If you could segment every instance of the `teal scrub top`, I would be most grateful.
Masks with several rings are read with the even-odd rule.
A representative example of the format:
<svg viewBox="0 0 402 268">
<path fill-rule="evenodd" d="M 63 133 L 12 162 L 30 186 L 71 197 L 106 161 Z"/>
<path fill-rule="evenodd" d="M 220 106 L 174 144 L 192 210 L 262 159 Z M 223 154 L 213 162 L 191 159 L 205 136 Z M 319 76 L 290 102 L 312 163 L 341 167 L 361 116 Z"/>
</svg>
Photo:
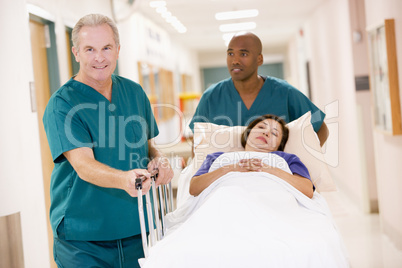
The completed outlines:
<svg viewBox="0 0 402 268">
<path fill-rule="evenodd" d="M 213 85 L 205 91 L 201 98 L 194 115 L 189 125 L 191 130 L 194 131 L 194 122 L 210 122 L 218 125 L 237 126 L 246 126 L 259 116 L 267 114 L 273 114 L 281 117 L 288 123 L 311 111 L 311 122 L 315 131 L 318 131 L 326 115 L 312 103 L 305 95 L 285 81 L 277 78 L 263 76 L 265 81 L 257 97 L 251 107 L 248 110 L 235 87 L 231 78 L 229 78 Z"/>
<path fill-rule="evenodd" d="M 51 198 L 50 219 L 54 235 L 57 236 L 57 227 L 64 218 L 65 240 L 101 241 L 119 239 L 135 235 L 141 233 L 139 220 L 137 199 L 130 196 L 123 190 L 96 186 L 81 179 L 64 156 L 64 152 L 77 148 L 86 147 L 92 148 L 96 160 L 111 167 L 125 171 L 138 168 L 146 169 L 148 162 L 148 140 L 154 137 L 159 133 L 148 98 L 139 84 L 119 76 L 112 75 L 112 98 L 111 102 L 93 88 L 80 82 L 71 79 L 56 92 L 52 95 L 46 108 L 43 120 L 53 160 L 55 165 L 51 178 L 50 194 Z"/>
</svg>

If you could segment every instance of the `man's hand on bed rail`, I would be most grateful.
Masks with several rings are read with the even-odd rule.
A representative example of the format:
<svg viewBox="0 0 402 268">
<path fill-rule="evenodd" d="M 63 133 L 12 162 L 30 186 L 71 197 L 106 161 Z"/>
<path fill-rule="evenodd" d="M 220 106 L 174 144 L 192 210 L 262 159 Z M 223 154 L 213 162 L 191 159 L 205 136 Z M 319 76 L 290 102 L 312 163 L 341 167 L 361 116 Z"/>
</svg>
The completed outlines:
<svg viewBox="0 0 402 268">
<path fill-rule="evenodd" d="M 148 164 L 148 170 L 150 173 L 154 173 L 156 169 L 158 174 L 156 181 L 156 186 L 160 185 L 167 184 L 170 182 L 173 177 L 174 174 L 169 162 L 167 158 L 163 156 L 159 156 L 155 158 Z"/>
<path fill-rule="evenodd" d="M 149 190 L 151 186 L 151 179 L 150 177 L 151 175 L 147 170 L 143 169 L 133 169 L 132 171 L 131 169 L 132 175 L 129 179 L 127 184 L 125 188 L 125 190 L 129 195 L 133 197 L 137 197 L 138 193 L 137 189 L 136 188 L 136 179 L 141 177 L 142 181 L 142 195 L 146 194 Z"/>
</svg>

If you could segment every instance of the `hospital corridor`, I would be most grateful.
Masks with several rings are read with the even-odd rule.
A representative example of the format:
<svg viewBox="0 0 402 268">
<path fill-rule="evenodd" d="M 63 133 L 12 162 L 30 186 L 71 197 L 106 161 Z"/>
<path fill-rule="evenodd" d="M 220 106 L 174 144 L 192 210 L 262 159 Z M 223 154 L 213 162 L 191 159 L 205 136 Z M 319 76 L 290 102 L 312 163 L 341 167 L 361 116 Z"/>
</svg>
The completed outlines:
<svg viewBox="0 0 402 268">
<path fill-rule="evenodd" d="M 116 267 L 167 268 L 241 268 L 402 268 L 402 7 L 401 0 L 24 0 L 0 0 L 1 67 L 0 114 L 0 268 Z"/>
<path fill-rule="evenodd" d="M 351 267 L 400 267 L 402 262 L 402 253 L 400 249 L 396 248 L 390 239 L 382 234 L 380 220 L 377 214 L 369 214 L 361 213 L 355 206 L 351 206 L 347 199 L 340 194 L 333 193 L 324 196 L 326 197 L 338 227 L 343 237 L 351 262 Z"/>
</svg>

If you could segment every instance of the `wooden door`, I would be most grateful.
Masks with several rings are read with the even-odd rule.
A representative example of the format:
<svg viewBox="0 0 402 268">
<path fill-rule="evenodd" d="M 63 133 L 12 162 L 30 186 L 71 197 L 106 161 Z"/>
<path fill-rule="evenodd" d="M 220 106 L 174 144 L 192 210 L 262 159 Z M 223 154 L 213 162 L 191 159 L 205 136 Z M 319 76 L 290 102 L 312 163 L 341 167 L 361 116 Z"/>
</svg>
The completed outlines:
<svg viewBox="0 0 402 268">
<path fill-rule="evenodd" d="M 30 29 L 34 76 L 34 80 L 36 95 L 37 113 L 38 117 L 40 142 L 42 165 L 43 176 L 45 197 L 46 213 L 48 229 L 48 236 L 51 267 L 57 267 L 53 259 L 53 234 L 51 228 L 49 219 L 50 199 L 50 180 L 52 171 L 54 166 L 43 125 L 42 119 L 45 109 L 50 97 L 50 92 L 48 64 L 46 45 L 46 32 L 48 29 L 44 24 L 31 20 L 30 21 Z"/>
<path fill-rule="evenodd" d="M 0 267 L 24 268 L 24 260 L 23 251 L 22 236 L 20 214 L 19 212 L 14 214 L 0 217 Z"/>
<path fill-rule="evenodd" d="M 67 61 L 68 67 L 69 77 L 72 77 L 73 75 L 73 64 L 72 57 L 69 55 L 73 52 L 71 52 L 70 37 L 70 33 L 67 29 L 65 32 L 66 44 L 66 46 L 68 51 L 67 52 L 68 58 L 67 56 Z"/>
</svg>

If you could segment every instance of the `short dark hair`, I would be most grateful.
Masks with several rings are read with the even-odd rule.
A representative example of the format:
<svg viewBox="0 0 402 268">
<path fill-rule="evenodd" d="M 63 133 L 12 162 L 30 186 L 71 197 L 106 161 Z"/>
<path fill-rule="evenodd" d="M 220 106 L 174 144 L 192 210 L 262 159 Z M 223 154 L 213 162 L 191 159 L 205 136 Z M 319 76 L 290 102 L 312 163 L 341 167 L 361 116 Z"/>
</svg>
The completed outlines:
<svg viewBox="0 0 402 268">
<path fill-rule="evenodd" d="M 289 135 L 289 130 L 287 126 L 286 127 L 286 123 L 281 117 L 271 114 L 267 114 L 261 116 L 257 118 L 249 124 L 242 134 L 241 137 L 241 143 L 244 148 L 246 145 L 249 134 L 254 127 L 259 123 L 267 119 L 272 119 L 276 121 L 281 125 L 282 129 L 282 138 L 280 144 L 278 148 L 278 151 L 283 151 L 287 142 Z"/>
</svg>

